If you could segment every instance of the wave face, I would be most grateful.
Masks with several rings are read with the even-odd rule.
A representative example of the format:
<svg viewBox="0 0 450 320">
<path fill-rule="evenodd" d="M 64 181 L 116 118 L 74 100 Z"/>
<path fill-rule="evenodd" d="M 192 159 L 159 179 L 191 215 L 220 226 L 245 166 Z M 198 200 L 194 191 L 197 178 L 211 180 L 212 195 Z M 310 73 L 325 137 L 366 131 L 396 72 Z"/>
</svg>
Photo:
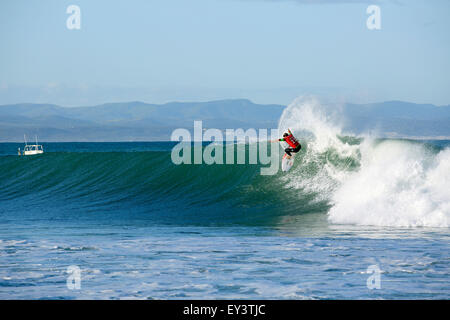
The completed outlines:
<svg viewBox="0 0 450 320">
<path fill-rule="evenodd" d="M 298 98 L 284 112 L 279 123 L 279 129 L 284 130 L 289 127 L 296 132 L 304 134 L 308 147 L 300 165 L 285 179 L 289 186 L 303 192 L 307 189 L 317 193 L 317 199 L 327 199 L 331 205 L 327 215 L 331 223 L 403 227 L 450 227 L 450 149 L 425 143 L 405 140 L 385 140 L 375 139 L 368 135 L 358 137 L 349 133 L 343 133 L 339 124 L 331 114 L 316 98 Z M 313 175 L 307 169 L 312 166 L 316 168 Z"/>
<path fill-rule="evenodd" d="M 450 141 L 439 144 L 399 140 L 375 139 L 368 135 L 358 136 L 342 131 L 337 107 L 331 110 L 314 98 L 298 98 L 285 109 L 279 121 L 279 133 L 290 127 L 302 143 L 303 149 L 296 157 L 294 167 L 287 173 L 279 172 L 272 176 L 261 176 L 259 165 L 174 165 L 171 161 L 170 152 L 175 143 L 45 143 L 46 154 L 32 157 L 18 157 L 14 155 L 20 144 L 0 144 L 0 211 L 2 218 L 23 216 L 23 220 L 40 218 L 63 219 L 130 219 L 147 220 L 152 223 L 199 224 L 217 225 L 226 224 L 266 225 L 275 226 L 292 223 L 297 217 L 313 214 L 318 218 L 326 216 L 330 223 L 400 227 L 450 227 Z"/>
<path fill-rule="evenodd" d="M 28 157 L 18 157 L 11 154 L 21 145 L 15 144 L 0 147 L 8 148 L 10 155 L 0 156 L 0 212 L 3 218 L 23 215 L 25 219 L 37 218 L 116 219 L 145 219 L 156 223 L 197 224 L 233 224 L 272 225 L 277 224 L 281 217 L 304 212 L 326 211 L 327 203 L 322 203 L 323 208 L 318 208 L 317 203 L 310 203 L 295 196 L 295 192 L 287 192 L 282 181 L 276 176 L 261 176 L 259 165 L 176 165 L 171 162 L 171 148 L 175 143 L 148 143 L 144 146 L 140 143 L 120 143 L 114 144 L 92 143 L 73 144 L 67 143 L 43 144 L 46 151 L 43 155 Z M 116 153 L 109 150 L 121 150 Z"/>
</svg>

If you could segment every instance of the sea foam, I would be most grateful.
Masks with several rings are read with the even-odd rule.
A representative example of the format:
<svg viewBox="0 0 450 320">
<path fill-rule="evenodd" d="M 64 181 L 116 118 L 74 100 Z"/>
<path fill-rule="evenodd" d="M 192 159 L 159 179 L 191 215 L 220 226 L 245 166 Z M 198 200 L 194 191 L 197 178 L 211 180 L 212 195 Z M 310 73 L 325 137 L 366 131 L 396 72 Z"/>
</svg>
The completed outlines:
<svg viewBox="0 0 450 320">
<path fill-rule="evenodd" d="M 424 143 L 405 140 L 381 140 L 372 135 L 360 136 L 343 131 L 339 116 L 339 107 L 331 108 L 320 103 L 318 99 L 313 97 L 300 97 L 288 106 L 279 120 L 280 133 L 290 127 L 307 145 L 300 163 L 284 178 L 288 187 L 316 193 L 316 199 L 329 201 L 331 207 L 328 212 L 328 221 L 338 224 L 348 224 L 405 227 L 450 227 L 450 148 L 437 151 L 427 147 Z M 357 163 L 353 166 L 346 166 L 345 163 Z M 331 156 L 336 161 L 330 161 Z"/>
</svg>

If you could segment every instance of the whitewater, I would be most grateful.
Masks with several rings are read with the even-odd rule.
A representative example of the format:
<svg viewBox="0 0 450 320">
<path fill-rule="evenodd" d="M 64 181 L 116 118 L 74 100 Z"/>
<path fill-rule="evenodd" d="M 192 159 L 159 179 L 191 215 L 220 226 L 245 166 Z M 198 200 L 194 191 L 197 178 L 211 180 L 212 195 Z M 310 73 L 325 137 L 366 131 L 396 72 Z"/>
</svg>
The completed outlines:
<svg viewBox="0 0 450 320">
<path fill-rule="evenodd" d="M 380 140 L 370 133 L 358 136 L 350 132 L 342 132 L 342 123 L 337 115 L 327 111 L 317 98 L 306 97 L 297 99 L 284 110 L 279 122 L 279 131 L 283 132 L 288 128 L 305 137 L 305 141 L 308 146 L 300 164 L 285 179 L 289 188 L 316 192 L 320 198 L 329 200 L 332 205 L 328 213 L 328 218 L 331 223 L 404 227 L 449 227 L 450 219 L 450 148 L 438 150 L 423 143 L 407 140 Z M 311 167 L 315 167 L 313 172 L 311 176 Z M 333 106 L 336 113 L 339 109 Z"/>
</svg>

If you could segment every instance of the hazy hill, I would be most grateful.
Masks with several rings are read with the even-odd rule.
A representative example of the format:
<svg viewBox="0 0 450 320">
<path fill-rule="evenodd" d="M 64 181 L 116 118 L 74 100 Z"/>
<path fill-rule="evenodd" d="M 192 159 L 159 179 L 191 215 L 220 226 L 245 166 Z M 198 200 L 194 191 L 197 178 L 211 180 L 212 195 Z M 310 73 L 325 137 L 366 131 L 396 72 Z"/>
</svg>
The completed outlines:
<svg viewBox="0 0 450 320">
<path fill-rule="evenodd" d="M 49 104 L 20 104 L 0 106 L 0 141 L 23 141 L 23 133 L 32 138 L 36 133 L 41 141 L 123 141 L 146 140 L 168 140 L 172 131 L 177 128 L 192 128 L 194 120 L 203 120 L 203 126 L 222 129 L 231 128 L 275 128 L 285 106 L 279 105 L 259 105 L 243 99 L 205 102 L 176 102 L 160 105 L 139 102 L 113 103 L 95 106 L 67 108 Z M 450 136 L 450 106 L 440 107 L 427 104 L 416 104 L 398 101 L 361 105 L 349 104 L 342 107 L 342 116 L 346 121 L 346 129 L 359 133 L 364 131 L 376 129 L 379 134 L 394 136 Z"/>
<path fill-rule="evenodd" d="M 450 136 L 450 106 L 437 106 L 429 104 L 416 104 L 399 101 L 388 101 L 388 102 L 358 105 L 354 104 L 347 104 L 344 109 L 344 116 L 348 121 L 346 128 L 356 132 L 363 132 L 369 130 L 375 130 L 379 133 L 389 136 L 407 136 L 411 137 L 428 136 Z"/>
<path fill-rule="evenodd" d="M 203 120 L 203 126 L 222 129 L 231 128 L 276 128 L 278 120 L 284 107 L 280 105 L 257 105 L 248 100 L 241 99 L 206 102 L 183 103 L 177 102 L 160 105 L 148 104 L 141 102 L 113 103 L 96 106 L 67 108 L 46 104 L 21 104 L 0 106 L 0 141 L 22 141 L 24 133 L 31 136 L 38 135 L 40 140 L 47 141 L 119 141 L 142 140 L 168 140 L 172 131 L 177 128 L 193 128 L 193 120 Z"/>
</svg>

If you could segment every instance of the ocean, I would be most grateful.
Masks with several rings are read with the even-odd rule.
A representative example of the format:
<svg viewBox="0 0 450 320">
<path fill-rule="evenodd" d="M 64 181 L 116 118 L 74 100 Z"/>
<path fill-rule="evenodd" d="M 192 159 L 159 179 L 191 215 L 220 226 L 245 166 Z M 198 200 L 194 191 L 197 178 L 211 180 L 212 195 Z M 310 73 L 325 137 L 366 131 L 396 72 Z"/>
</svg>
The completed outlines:
<svg viewBox="0 0 450 320">
<path fill-rule="evenodd" d="M 325 119 L 302 112 L 302 128 L 288 122 L 296 111 L 288 108 L 280 121 L 280 127 L 311 134 L 298 135 L 303 147 L 295 159 L 294 167 L 287 173 L 280 171 L 273 175 L 260 175 L 261 164 L 208 165 L 173 164 L 170 153 L 176 142 L 43 143 L 45 154 L 33 156 L 16 156 L 23 143 L 0 143 L 0 299 L 450 299 L 450 141 L 437 140 L 421 141 L 376 138 L 343 134 Z"/>
<path fill-rule="evenodd" d="M 259 165 L 173 165 L 169 153 L 174 143 L 153 142 L 143 143 L 44 143 L 45 154 L 20 158 L 14 154 L 21 144 L 0 143 L 0 299 L 199 299 L 361 299 L 450 299 L 449 264 L 449 205 L 448 172 L 431 171 L 448 169 L 450 141 L 431 141 L 424 143 L 384 139 L 375 143 L 391 158 L 398 157 L 391 152 L 397 148 L 422 150 L 418 157 L 442 158 L 437 164 L 415 163 L 417 173 L 384 168 L 395 181 L 383 181 L 376 169 L 368 168 L 367 179 L 379 179 L 372 185 L 361 185 L 361 165 L 346 159 L 340 164 L 332 150 L 320 162 L 349 168 L 354 175 L 335 190 L 326 183 L 318 165 L 299 158 L 290 172 L 267 176 L 260 175 Z M 81 271 L 81 289 L 70 290 L 67 285 L 68 266 L 78 266 Z M 380 288 L 368 289 L 367 280 L 372 274 L 367 271 L 373 264 L 380 269 Z M 385 191 L 376 191 L 383 182 Z M 446 180 L 439 186 L 439 177 Z"/>
</svg>

